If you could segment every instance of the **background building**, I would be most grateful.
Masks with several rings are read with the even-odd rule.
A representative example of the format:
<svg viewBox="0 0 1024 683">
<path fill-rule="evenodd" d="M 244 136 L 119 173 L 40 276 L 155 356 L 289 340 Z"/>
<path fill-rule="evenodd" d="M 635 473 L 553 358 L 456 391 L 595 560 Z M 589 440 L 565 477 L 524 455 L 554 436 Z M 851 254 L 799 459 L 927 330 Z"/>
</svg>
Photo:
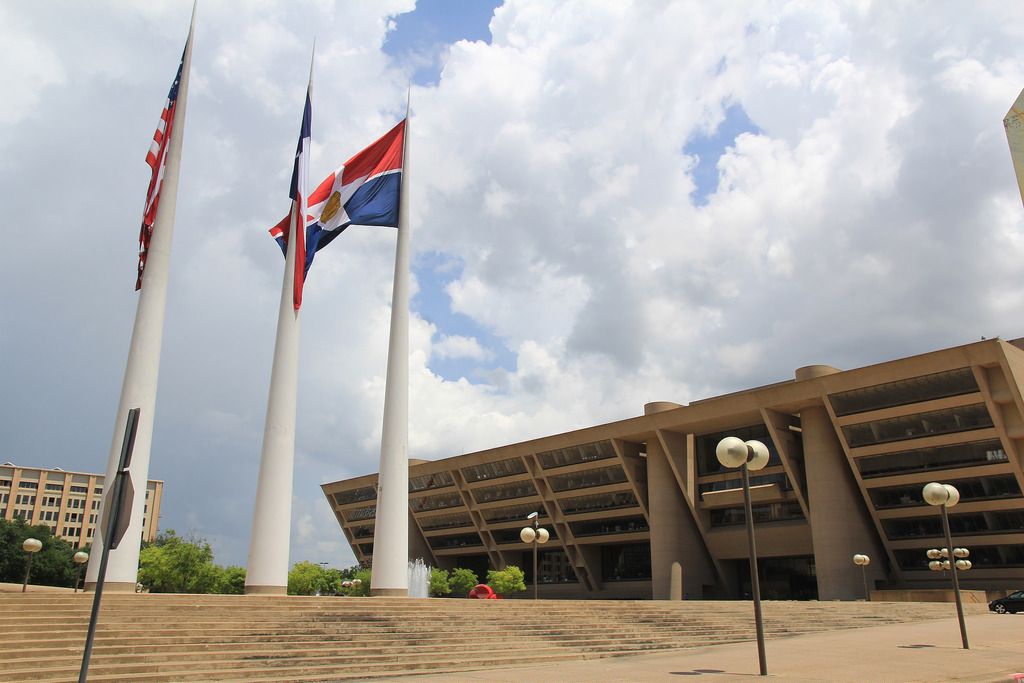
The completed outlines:
<svg viewBox="0 0 1024 683">
<path fill-rule="evenodd" d="M 79 547 L 84 547 L 92 542 L 98 520 L 104 481 L 104 475 L 70 472 L 57 468 L 52 469 L 16 466 L 9 461 L 0 466 L 0 518 L 10 520 L 20 516 L 31 524 L 44 524 L 50 527 L 52 533 Z M 152 541 L 157 535 L 163 481 L 149 480 L 146 487 L 143 526 L 143 541 Z"/>
<path fill-rule="evenodd" d="M 920 491 L 929 480 L 955 484 L 962 497 L 949 516 L 955 545 L 969 548 L 975 568 L 960 577 L 965 588 L 1010 589 L 1024 584 L 1024 478 L 1021 451 L 1024 447 L 1024 355 L 1020 340 L 1009 342 L 994 339 L 847 371 L 821 365 L 799 368 L 793 380 L 681 405 L 648 403 L 643 416 L 432 462 L 410 463 L 410 554 L 438 567 L 469 567 L 479 572 L 513 563 L 531 573 L 531 548 L 518 539 L 528 513 L 538 511 L 552 539 L 540 552 L 540 592 L 548 597 L 669 597 L 671 564 L 682 566 L 684 594 L 689 597 L 743 597 L 751 590 L 739 473 L 722 469 L 715 456 L 715 444 L 726 435 L 761 439 L 771 450 L 769 465 L 751 477 L 763 596 L 767 598 L 850 599 L 863 597 L 862 570 L 851 562 L 855 552 L 871 555 L 868 578 L 875 588 L 948 587 L 948 575 L 928 571 L 925 550 L 944 545 L 938 510 L 924 503 Z M 367 561 L 373 553 L 376 474 L 321 485 L 358 560 Z"/>
</svg>

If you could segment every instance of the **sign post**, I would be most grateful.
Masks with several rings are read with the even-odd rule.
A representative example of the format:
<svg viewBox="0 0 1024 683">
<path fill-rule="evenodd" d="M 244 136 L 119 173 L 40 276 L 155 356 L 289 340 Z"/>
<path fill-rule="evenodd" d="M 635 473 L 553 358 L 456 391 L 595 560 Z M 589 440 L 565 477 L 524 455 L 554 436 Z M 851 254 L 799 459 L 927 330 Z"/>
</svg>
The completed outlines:
<svg viewBox="0 0 1024 683">
<path fill-rule="evenodd" d="M 94 639 L 110 549 L 116 549 L 125 533 L 129 523 L 134 495 L 134 489 L 129 469 L 138 426 L 140 408 L 133 408 L 128 411 L 126 428 L 117 471 L 112 485 L 107 488 L 102 521 L 103 536 L 102 553 L 95 588 L 95 593 L 79 677 L 79 683 L 85 683 Z"/>
</svg>

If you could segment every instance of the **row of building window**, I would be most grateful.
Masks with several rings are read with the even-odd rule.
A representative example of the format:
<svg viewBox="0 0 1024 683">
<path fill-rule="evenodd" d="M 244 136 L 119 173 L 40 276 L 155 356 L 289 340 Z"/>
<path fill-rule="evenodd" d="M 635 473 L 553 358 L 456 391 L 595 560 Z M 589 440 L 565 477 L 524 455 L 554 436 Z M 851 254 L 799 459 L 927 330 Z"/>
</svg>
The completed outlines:
<svg viewBox="0 0 1024 683">
<path fill-rule="evenodd" d="M 526 473 L 526 468 L 521 458 L 513 458 L 509 459 L 461 468 L 461 472 L 468 483 L 511 476 Z"/>
<path fill-rule="evenodd" d="M 961 502 L 1021 497 L 1021 490 L 1015 477 L 1011 474 L 982 477 L 958 479 L 947 481 L 959 490 Z M 925 505 L 922 495 L 923 483 L 868 489 L 869 496 L 877 509 L 917 506 Z"/>
<path fill-rule="evenodd" d="M 792 490 L 792 485 L 787 475 L 783 472 L 775 473 L 750 477 L 750 486 L 777 484 L 781 490 L 786 491 Z M 730 479 L 721 481 L 705 482 L 698 484 L 698 492 L 701 493 L 739 489 L 742 488 L 742 479 Z"/>
<path fill-rule="evenodd" d="M 947 469 L 1008 462 L 1008 457 L 998 439 L 993 439 L 936 447 L 889 453 L 881 455 L 856 458 L 856 464 L 863 478 L 879 477 L 899 473 L 907 473 L 941 469 Z"/>
<path fill-rule="evenodd" d="M 994 426 L 992 420 L 983 402 L 959 407 L 849 425 L 842 428 L 849 447 L 858 447 L 937 435 L 981 429 Z"/>
<path fill-rule="evenodd" d="M 610 441 L 602 441 L 538 453 L 537 457 L 543 469 L 547 469 L 617 457 Z"/>
<path fill-rule="evenodd" d="M 956 370 L 941 372 L 839 393 L 830 395 L 829 400 L 837 417 L 904 405 L 953 396 L 975 393 L 980 391 L 971 368 L 961 368 Z"/>
<path fill-rule="evenodd" d="M 752 511 L 755 524 L 786 521 L 801 520 L 805 518 L 799 503 L 792 501 L 784 501 L 776 503 L 753 505 Z M 710 523 L 712 527 L 719 527 L 745 524 L 745 511 L 743 506 L 710 510 Z"/>
<path fill-rule="evenodd" d="M 1019 532 L 1024 531 L 1024 510 L 1012 510 L 957 514 L 951 514 L 948 518 L 952 535 L 975 535 L 993 533 Z M 944 534 L 940 518 L 935 516 L 882 520 L 882 525 L 888 538 L 894 540 L 909 538 L 930 537 L 941 538 Z"/>
</svg>

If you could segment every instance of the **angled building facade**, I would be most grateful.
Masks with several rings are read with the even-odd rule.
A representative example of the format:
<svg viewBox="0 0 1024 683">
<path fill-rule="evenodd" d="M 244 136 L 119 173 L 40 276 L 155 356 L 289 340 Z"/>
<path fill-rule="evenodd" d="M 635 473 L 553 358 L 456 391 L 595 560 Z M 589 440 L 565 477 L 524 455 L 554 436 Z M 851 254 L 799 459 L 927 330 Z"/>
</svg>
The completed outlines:
<svg viewBox="0 0 1024 683">
<path fill-rule="evenodd" d="M 793 380 L 680 405 L 665 402 L 647 404 L 643 416 L 436 461 L 413 461 L 410 466 L 410 555 L 437 567 L 470 567 L 482 578 L 488 568 L 518 565 L 532 582 L 532 548 L 518 538 L 529 513 L 536 511 L 552 539 L 541 549 L 538 575 L 542 597 L 669 598 L 675 573 L 680 572 L 684 598 L 743 597 L 751 591 L 739 473 L 722 469 L 715 456 L 715 444 L 726 435 L 761 439 L 772 452 L 768 466 L 751 477 L 762 595 L 779 599 L 856 599 L 864 596 L 864 577 L 851 558 L 857 552 L 873 558 L 866 577 L 872 588 L 946 588 L 949 575 L 928 571 L 925 550 L 945 546 L 938 510 L 924 503 L 920 490 L 930 480 L 956 485 L 962 497 L 949 516 L 955 545 L 969 548 L 974 568 L 960 576 L 963 587 L 992 590 L 1019 588 L 1024 581 L 1024 343 L 994 339 L 846 371 L 819 365 L 797 369 Z M 321 485 L 358 560 L 372 558 L 377 478 L 375 474 Z"/>
</svg>

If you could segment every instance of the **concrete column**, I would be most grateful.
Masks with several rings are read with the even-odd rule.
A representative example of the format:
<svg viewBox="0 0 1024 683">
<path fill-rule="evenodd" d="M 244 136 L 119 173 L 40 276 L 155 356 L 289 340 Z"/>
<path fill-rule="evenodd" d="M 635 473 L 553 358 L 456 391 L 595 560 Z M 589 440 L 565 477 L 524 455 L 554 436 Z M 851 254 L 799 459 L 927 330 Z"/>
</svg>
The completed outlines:
<svg viewBox="0 0 1024 683">
<path fill-rule="evenodd" d="M 861 568 L 853 564 L 852 556 L 857 553 L 869 554 L 873 562 L 868 569 L 869 584 L 874 578 L 884 578 L 885 556 L 872 523 L 864 509 L 864 502 L 826 409 L 821 405 L 800 411 L 807 493 L 819 595 L 819 600 L 851 600 L 864 598 L 864 592 Z"/>
<path fill-rule="evenodd" d="M 658 600 L 672 599 L 673 567 L 677 564 L 682 575 L 683 594 L 693 598 L 702 597 L 702 584 L 715 582 L 714 574 L 706 558 L 706 552 L 688 506 L 684 500 L 668 461 L 668 457 L 659 440 L 651 439 L 647 444 L 648 487 L 652 582 L 652 598 Z"/>
</svg>

